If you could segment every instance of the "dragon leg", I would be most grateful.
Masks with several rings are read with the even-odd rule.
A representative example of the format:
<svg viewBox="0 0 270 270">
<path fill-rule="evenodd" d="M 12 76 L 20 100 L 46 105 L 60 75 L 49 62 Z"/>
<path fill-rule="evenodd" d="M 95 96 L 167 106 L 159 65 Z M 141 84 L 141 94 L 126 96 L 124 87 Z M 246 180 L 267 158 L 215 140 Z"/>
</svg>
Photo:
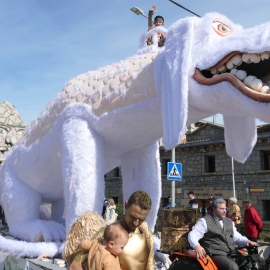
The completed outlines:
<svg viewBox="0 0 270 270">
<path fill-rule="evenodd" d="M 102 206 L 104 198 L 105 185 L 104 182 L 104 167 L 103 146 L 102 141 L 98 134 L 92 129 L 87 121 L 82 117 L 77 117 L 66 120 L 63 124 L 61 139 L 61 151 L 62 173 L 64 189 L 65 207 L 65 211 L 64 215 L 66 222 L 66 231 L 68 232 L 74 221 L 81 215 L 88 211 L 95 211 L 99 213 L 102 211 Z"/>
<path fill-rule="evenodd" d="M 155 224 L 159 207 L 161 194 L 161 175 L 160 171 L 159 150 L 158 143 L 154 143 L 134 150 L 124 155 L 121 159 L 121 167 L 123 179 L 123 187 L 124 201 L 126 201 L 133 192 L 137 190 L 143 190 L 147 192 L 150 196 L 152 200 L 152 208 L 147 218 L 149 228 L 153 231 Z"/>
</svg>

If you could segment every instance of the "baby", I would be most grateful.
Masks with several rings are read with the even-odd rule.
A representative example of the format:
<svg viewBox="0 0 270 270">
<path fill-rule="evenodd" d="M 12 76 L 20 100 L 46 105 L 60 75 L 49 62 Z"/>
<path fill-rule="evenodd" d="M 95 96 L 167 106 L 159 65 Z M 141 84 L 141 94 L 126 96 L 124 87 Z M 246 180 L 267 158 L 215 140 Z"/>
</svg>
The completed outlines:
<svg viewBox="0 0 270 270">
<path fill-rule="evenodd" d="M 86 261 L 86 257 L 88 257 L 87 261 L 88 263 L 88 269 L 117 270 L 121 270 L 120 266 L 118 256 L 123 250 L 127 243 L 129 238 L 127 231 L 118 223 L 113 223 L 105 228 L 103 240 L 85 240 L 81 242 L 80 248 L 81 252 L 75 258 L 71 264 L 69 270 L 83 270 L 82 262 Z"/>
</svg>

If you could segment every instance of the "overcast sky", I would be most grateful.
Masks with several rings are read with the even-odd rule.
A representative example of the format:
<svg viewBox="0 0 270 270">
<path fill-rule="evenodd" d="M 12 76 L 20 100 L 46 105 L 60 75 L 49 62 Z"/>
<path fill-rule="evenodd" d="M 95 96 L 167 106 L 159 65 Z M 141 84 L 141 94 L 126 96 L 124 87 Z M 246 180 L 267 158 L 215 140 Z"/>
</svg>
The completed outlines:
<svg viewBox="0 0 270 270">
<path fill-rule="evenodd" d="M 181 18 L 192 15 L 167 0 L 150 1 L 146 0 L 104 0 L 100 1 L 84 0 L 0 0 L 0 41 L 1 45 L 0 56 L 0 102 L 6 100 L 13 104 L 21 115 L 26 124 L 35 119 L 38 115 L 63 87 L 70 78 L 80 74 L 126 58 L 135 54 L 138 48 L 138 37 L 147 30 L 147 19 L 136 15 L 129 10 L 133 5 L 142 9 L 147 15 L 149 7 L 153 4 L 157 6 L 158 14 L 163 15 L 165 19 L 165 26 L 169 27 L 172 23 Z M 224 14 L 233 21 L 248 28 L 270 20 L 270 0 L 183 0 L 177 2 L 200 15 L 213 11 Z"/>
</svg>

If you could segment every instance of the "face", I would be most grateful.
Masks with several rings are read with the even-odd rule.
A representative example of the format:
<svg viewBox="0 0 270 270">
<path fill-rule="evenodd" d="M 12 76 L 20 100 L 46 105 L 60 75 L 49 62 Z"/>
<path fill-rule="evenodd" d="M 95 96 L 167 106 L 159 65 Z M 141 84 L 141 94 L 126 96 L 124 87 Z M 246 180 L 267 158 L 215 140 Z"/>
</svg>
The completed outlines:
<svg viewBox="0 0 270 270">
<path fill-rule="evenodd" d="M 109 244 L 109 250 L 113 255 L 118 256 L 121 252 L 122 254 L 122 252 L 128 241 L 128 236 L 124 235 L 122 237 L 117 239 L 114 241 L 110 241 Z"/>
<path fill-rule="evenodd" d="M 243 205 L 245 209 L 248 209 L 250 206 L 250 204 L 248 203 L 243 202 Z"/>
<path fill-rule="evenodd" d="M 218 204 L 218 205 L 217 209 L 216 207 L 213 207 L 213 212 L 218 218 L 222 218 L 222 219 L 226 217 L 226 211 L 227 213 L 226 204 Z"/>
<path fill-rule="evenodd" d="M 126 207 L 126 211 L 124 217 L 125 222 L 127 226 L 131 231 L 135 231 L 136 228 L 142 224 L 145 220 L 149 212 L 149 210 L 142 210 L 138 205 L 134 204 L 127 208 Z"/>
<path fill-rule="evenodd" d="M 162 19 L 157 19 L 154 23 L 155 26 L 160 26 L 164 25 L 164 23 Z"/>
<path fill-rule="evenodd" d="M 192 199 L 193 198 L 193 194 L 188 194 L 189 199 Z"/>
</svg>

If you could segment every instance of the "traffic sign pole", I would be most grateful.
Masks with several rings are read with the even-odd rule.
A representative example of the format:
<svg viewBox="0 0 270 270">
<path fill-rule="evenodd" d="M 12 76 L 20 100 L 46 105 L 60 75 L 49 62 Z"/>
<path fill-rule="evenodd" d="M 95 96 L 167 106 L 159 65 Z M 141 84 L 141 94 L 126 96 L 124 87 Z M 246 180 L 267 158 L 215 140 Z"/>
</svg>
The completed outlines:
<svg viewBox="0 0 270 270">
<path fill-rule="evenodd" d="M 175 181 L 173 180 L 171 184 L 171 191 L 172 189 L 171 197 L 172 201 L 171 202 L 171 207 L 174 207 L 175 205 Z M 171 161 L 174 162 L 175 162 L 175 148 L 172 149 L 171 157 Z"/>
</svg>

